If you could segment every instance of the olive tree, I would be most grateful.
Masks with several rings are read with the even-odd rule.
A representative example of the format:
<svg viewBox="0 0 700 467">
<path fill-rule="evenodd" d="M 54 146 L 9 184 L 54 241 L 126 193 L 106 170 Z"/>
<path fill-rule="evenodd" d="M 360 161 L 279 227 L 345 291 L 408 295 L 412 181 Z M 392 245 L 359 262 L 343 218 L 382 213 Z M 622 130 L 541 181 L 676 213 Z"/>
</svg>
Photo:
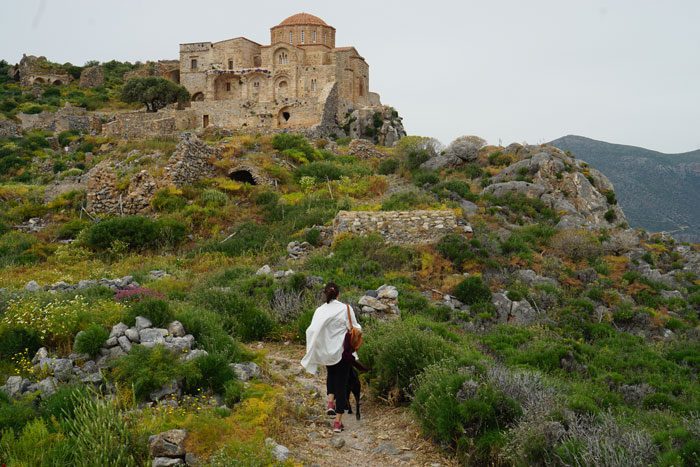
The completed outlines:
<svg viewBox="0 0 700 467">
<path fill-rule="evenodd" d="M 134 78 L 127 81 L 122 90 L 121 97 L 122 101 L 129 103 L 139 102 L 145 105 L 148 111 L 155 112 L 169 104 L 174 103 L 183 104 L 189 101 L 190 97 L 189 93 L 184 87 L 166 79 L 157 77 L 146 77 L 142 78 Z"/>
</svg>

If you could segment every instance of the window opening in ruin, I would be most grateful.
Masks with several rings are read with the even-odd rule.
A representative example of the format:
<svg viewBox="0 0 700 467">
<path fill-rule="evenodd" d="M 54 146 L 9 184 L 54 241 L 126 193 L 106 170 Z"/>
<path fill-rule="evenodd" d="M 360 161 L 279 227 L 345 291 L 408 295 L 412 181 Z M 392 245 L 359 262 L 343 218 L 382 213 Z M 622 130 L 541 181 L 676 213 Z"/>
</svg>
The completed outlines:
<svg viewBox="0 0 700 467">
<path fill-rule="evenodd" d="M 253 84 L 254 89 L 255 88 L 259 88 L 260 84 L 260 82 L 259 81 L 255 81 Z"/>
<path fill-rule="evenodd" d="M 229 92 L 231 91 L 231 84 L 232 83 L 228 82 L 226 84 L 226 91 Z"/>
<path fill-rule="evenodd" d="M 229 59 L 228 62 L 228 69 L 231 70 L 233 69 L 233 60 Z"/>
<path fill-rule="evenodd" d="M 305 42 L 305 31 L 301 31 L 301 43 L 304 44 Z"/>
<path fill-rule="evenodd" d="M 209 115 L 203 115 L 203 128 L 204 128 L 208 127 L 209 123 Z"/>
<path fill-rule="evenodd" d="M 364 85 L 361 81 L 359 84 L 359 96 L 361 96 L 361 98 L 364 94 Z"/>
<path fill-rule="evenodd" d="M 289 112 L 286 111 L 282 113 L 282 115 L 285 121 L 289 121 L 289 120 L 291 116 Z"/>
<path fill-rule="evenodd" d="M 191 69 L 193 70 L 197 69 L 198 65 L 197 59 L 191 59 Z"/>
<path fill-rule="evenodd" d="M 317 33 L 318 32 L 314 31 L 312 33 L 312 42 L 315 43 L 316 43 L 317 39 Z"/>
<path fill-rule="evenodd" d="M 204 96 L 202 92 L 198 92 L 194 94 L 193 93 L 191 100 L 194 101 L 202 101 L 204 100 Z"/>
<path fill-rule="evenodd" d="M 229 176 L 230 179 L 240 182 L 245 183 L 252 185 L 257 185 L 257 183 L 251 172 L 247 170 L 237 170 L 232 172 Z"/>
<path fill-rule="evenodd" d="M 261 56 L 257 55 L 253 57 L 253 63 L 255 67 L 260 67 L 261 65 Z"/>
<path fill-rule="evenodd" d="M 62 81 L 58 79 L 53 82 L 53 85 L 62 85 L 63 83 Z"/>
<path fill-rule="evenodd" d="M 317 81 L 315 78 L 313 79 L 311 79 L 311 91 L 316 91 Z"/>
<path fill-rule="evenodd" d="M 289 43 L 292 44 L 293 44 L 293 32 L 290 31 L 289 36 Z"/>
</svg>

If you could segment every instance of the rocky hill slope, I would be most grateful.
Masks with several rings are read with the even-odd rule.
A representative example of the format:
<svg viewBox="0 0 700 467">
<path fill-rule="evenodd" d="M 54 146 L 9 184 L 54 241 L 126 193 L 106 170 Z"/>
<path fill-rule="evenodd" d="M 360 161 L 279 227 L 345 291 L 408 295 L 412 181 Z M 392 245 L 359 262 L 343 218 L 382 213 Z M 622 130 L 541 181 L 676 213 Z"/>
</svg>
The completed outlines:
<svg viewBox="0 0 700 467">
<path fill-rule="evenodd" d="M 587 162 L 608 176 L 615 186 L 619 201 L 633 227 L 642 227 L 651 231 L 670 231 L 676 239 L 694 242 L 700 241 L 700 209 L 697 204 L 700 199 L 700 150 L 679 154 L 666 154 L 638 147 L 608 143 L 574 135 L 568 135 L 549 143 Z"/>
<path fill-rule="evenodd" d="M 667 237 L 629 228 L 610 181 L 591 165 L 550 145 L 488 146 L 476 136 L 459 137 L 442 152 L 430 138 L 404 137 L 392 148 L 360 140 L 310 140 L 298 134 L 242 134 L 211 128 L 173 138 L 127 139 L 84 132 L 27 131 L 0 138 L 0 157 L 22 162 L 0 177 L 0 461 L 11 465 L 113 465 L 337 465 L 337 460 L 364 465 L 696 465 L 699 458 L 700 250 Z M 305 333 L 326 281 L 339 283 L 342 300 L 352 305 L 364 329 L 365 342 L 358 356 L 371 370 L 361 375 L 363 418 L 345 419 L 346 431 L 333 435 L 324 412 L 323 376 L 306 375 L 297 362 L 304 350 Z"/>
</svg>

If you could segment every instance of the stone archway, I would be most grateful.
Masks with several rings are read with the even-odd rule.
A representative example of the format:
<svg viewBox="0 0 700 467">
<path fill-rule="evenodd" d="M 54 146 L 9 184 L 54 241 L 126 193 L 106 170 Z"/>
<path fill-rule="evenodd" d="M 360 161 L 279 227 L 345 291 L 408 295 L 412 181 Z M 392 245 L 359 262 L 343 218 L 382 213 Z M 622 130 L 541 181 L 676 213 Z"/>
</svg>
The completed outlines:
<svg viewBox="0 0 700 467">
<path fill-rule="evenodd" d="M 55 79 L 57 80 L 54 80 L 52 84 L 58 86 L 63 84 L 63 82 L 59 79 Z"/>
<path fill-rule="evenodd" d="M 45 84 L 45 82 L 44 78 L 40 77 L 36 77 L 32 82 L 32 84 Z"/>
<path fill-rule="evenodd" d="M 291 107 L 283 107 L 278 114 L 278 127 L 287 127 L 291 125 L 293 115 Z"/>
<path fill-rule="evenodd" d="M 229 178 L 232 180 L 253 185 L 257 185 L 257 181 L 253 175 L 249 170 L 245 169 L 241 169 L 239 170 L 235 170 L 229 173 Z"/>
<path fill-rule="evenodd" d="M 194 93 L 191 98 L 191 101 L 203 101 L 204 99 L 204 94 L 201 92 L 196 92 L 198 93 Z"/>
</svg>

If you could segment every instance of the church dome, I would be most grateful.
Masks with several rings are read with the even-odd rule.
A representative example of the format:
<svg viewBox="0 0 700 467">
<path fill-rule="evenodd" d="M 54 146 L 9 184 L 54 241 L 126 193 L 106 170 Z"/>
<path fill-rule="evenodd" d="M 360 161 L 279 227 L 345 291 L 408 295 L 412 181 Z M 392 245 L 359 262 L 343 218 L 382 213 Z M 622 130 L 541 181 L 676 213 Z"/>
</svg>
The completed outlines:
<svg viewBox="0 0 700 467">
<path fill-rule="evenodd" d="M 306 13 L 298 13 L 287 18 L 281 22 L 278 26 L 286 26 L 307 25 L 328 26 L 327 23 L 320 18 L 316 16 Z"/>
</svg>

